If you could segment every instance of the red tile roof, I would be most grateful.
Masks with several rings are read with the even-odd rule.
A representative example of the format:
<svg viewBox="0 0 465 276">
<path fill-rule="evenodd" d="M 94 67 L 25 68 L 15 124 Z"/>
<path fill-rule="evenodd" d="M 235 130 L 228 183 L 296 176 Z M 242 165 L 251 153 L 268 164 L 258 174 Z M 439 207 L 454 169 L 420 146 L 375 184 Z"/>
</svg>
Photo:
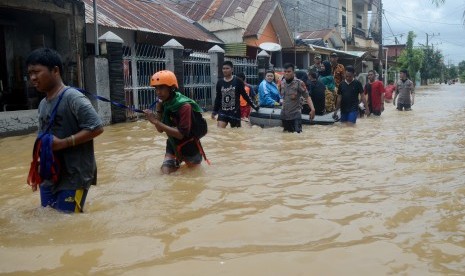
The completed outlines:
<svg viewBox="0 0 465 276">
<path fill-rule="evenodd" d="M 103 26 L 126 29 L 155 33 L 160 33 L 170 36 L 215 43 L 222 43 L 222 41 L 212 34 L 198 26 L 194 25 L 195 22 L 160 3 L 155 1 L 150 1 L 134 0 L 130 1 L 126 0 L 97 0 L 98 23 Z M 93 0 L 82 0 L 85 4 L 86 14 L 86 23 L 93 24 L 94 19 L 93 12 Z"/>
</svg>

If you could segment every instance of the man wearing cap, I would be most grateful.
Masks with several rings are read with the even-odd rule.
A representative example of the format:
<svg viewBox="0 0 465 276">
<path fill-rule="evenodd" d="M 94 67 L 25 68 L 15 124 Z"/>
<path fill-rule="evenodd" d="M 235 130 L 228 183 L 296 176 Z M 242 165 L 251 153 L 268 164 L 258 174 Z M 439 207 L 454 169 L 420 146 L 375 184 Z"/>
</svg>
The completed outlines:
<svg viewBox="0 0 465 276">
<path fill-rule="evenodd" d="M 322 67 L 321 60 L 321 55 L 317 53 L 314 58 L 314 64 L 309 67 L 308 69 L 308 73 L 316 73 L 318 79 L 319 76 L 319 72 L 321 71 L 321 65 Z"/>
<path fill-rule="evenodd" d="M 343 65 L 339 63 L 338 62 L 338 57 L 337 53 L 333 52 L 330 56 L 330 60 L 332 71 L 333 76 L 336 84 L 336 87 L 339 87 L 340 83 L 344 80 L 345 76 L 345 69 Z"/>
</svg>

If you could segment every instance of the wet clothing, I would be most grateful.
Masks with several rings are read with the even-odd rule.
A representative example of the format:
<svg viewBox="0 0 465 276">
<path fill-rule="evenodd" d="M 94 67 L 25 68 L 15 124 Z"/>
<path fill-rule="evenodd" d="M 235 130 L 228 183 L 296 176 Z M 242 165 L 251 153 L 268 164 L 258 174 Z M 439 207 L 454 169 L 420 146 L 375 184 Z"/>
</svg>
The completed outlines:
<svg viewBox="0 0 465 276">
<path fill-rule="evenodd" d="M 371 83 L 367 83 L 365 86 L 364 92 L 368 97 L 368 105 L 371 113 L 375 115 L 380 115 L 382 111 L 382 107 L 384 104 L 384 102 L 382 102 L 382 96 L 384 92 L 384 86 L 382 82 L 378 80 L 375 80 L 375 81 Z"/>
<path fill-rule="evenodd" d="M 240 80 L 233 76 L 232 80 L 227 82 L 223 78 L 218 81 L 216 88 L 216 96 L 213 110 L 212 114 L 219 114 L 218 119 L 220 121 L 228 122 L 237 121 L 238 123 L 238 127 L 240 127 L 241 114 L 240 109 L 240 96 L 242 96 L 251 107 L 255 107 L 252 101 L 246 92 L 244 86 L 244 82 Z M 226 121 L 225 118 L 229 118 Z"/>
<path fill-rule="evenodd" d="M 97 180 L 97 169 L 95 157 L 93 139 L 84 143 L 79 144 L 73 147 L 69 147 L 55 152 L 60 164 L 60 174 L 58 182 L 54 185 L 50 180 L 46 180 L 40 185 L 50 186 L 53 194 L 65 190 L 89 189 L 90 185 L 95 185 Z M 92 131 L 103 127 L 103 123 L 99 116 L 88 99 L 84 94 L 73 88 L 69 88 L 64 93 L 61 102 L 59 103 L 53 125 L 51 129 L 52 134 L 61 139 L 71 136 L 84 129 Z M 59 98 L 59 95 L 50 100 L 43 98 L 38 107 L 39 123 L 39 133 L 46 131 L 51 118 L 51 113 Z"/>
<path fill-rule="evenodd" d="M 360 96 L 364 93 L 362 85 L 359 81 L 354 79 L 351 83 L 347 83 L 347 81 L 343 81 L 340 85 L 338 90 L 338 94 L 341 99 L 341 118 L 343 113 L 349 113 L 354 111 L 358 111 L 359 100 L 359 96 Z"/>
<path fill-rule="evenodd" d="M 283 130 L 285 132 L 295 132 L 299 133 L 302 132 L 302 122 L 301 118 L 296 118 L 298 119 L 288 120 L 282 120 Z"/>
<path fill-rule="evenodd" d="M 411 94 L 414 94 L 414 85 L 412 81 L 408 79 L 404 80 L 401 80 L 397 81 L 396 86 L 396 93 L 398 94 L 397 99 L 397 104 L 411 105 Z"/>
<path fill-rule="evenodd" d="M 307 84 L 308 91 L 314 105 L 316 115 L 324 115 L 325 111 L 325 92 L 326 88 L 325 86 L 322 82 L 318 80 L 313 80 L 315 81 L 308 81 Z"/>
<path fill-rule="evenodd" d="M 273 82 L 268 82 L 265 78 L 260 84 L 258 88 L 259 97 L 259 101 L 260 107 L 274 107 L 275 105 L 279 105 L 279 103 L 281 99 L 281 97 L 279 93 L 277 85 Z"/>
<path fill-rule="evenodd" d="M 40 191 L 41 206 L 45 207 L 49 206 L 60 211 L 67 213 L 73 213 L 71 212 L 79 213 L 83 212 L 83 210 L 88 192 L 88 189 L 66 190 L 61 190 L 55 193 L 52 192 L 53 188 L 53 185 L 40 185 L 39 189 Z"/>
<path fill-rule="evenodd" d="M 202 110 L 195 101 L 183 95 L 179 92 L 176 92 L 174 96 L 167 101 L 162 103 L 162 110 L 163 114 L 162 119 L 163 123 L 171 127 L 175 127 L 183 134 L 184 138 L 180 140 L 173 137 L 168 136 L 166 148 L 165 160 L 176 159 L 179 163 L 183 161 L 189 163 L 200 164 L 202 160 L 200 145 L 198 143 L 198 139 L 194 138 L 192 134 L 192 122 L 193 112 L 202 112 Z"/>
</svg>

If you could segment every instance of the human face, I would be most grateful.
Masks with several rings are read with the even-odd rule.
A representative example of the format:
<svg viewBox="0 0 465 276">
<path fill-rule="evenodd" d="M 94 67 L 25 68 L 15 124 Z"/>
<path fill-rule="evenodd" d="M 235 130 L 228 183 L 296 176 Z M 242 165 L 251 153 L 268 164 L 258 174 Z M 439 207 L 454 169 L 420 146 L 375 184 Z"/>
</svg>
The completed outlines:
<svg viewBox="0 0 465 276">
<path fill-rule="evenodd" d="M 294 71 L 292 67 L 289 67 L 285 69 L 284 72 L 284 76 L 286 80 L 290 80 L 294 78 Z"/>
<path fill-rule="evenodd" d="M 400 79 L 405 80 L 406 78 L 406 74 L 404 72 L 400 72 Z"/>
<path fill-rule="evenodd" d="M 228 65 L 223 65 L 222 70 L 223 76 L 227 78 L 232 76 L 232 67 L 231 67 Z"/>
<path fill-rule="evenodd" d="M 168 86 L 164 85 L 160 85 L 155 87 L 156 89 L 156 93 L 159 99 L 162 99 L 160 100 L 165 101 L 169 99 L 170 98 L 171 88 Z"/>
<path fill-rule="evenodd" d="M 354 78 L 354 74 L 351 72 L 346 71 L 345 76 L 345 78 L 348 83 L 352 82 Z"/>
<path fill-rule="evenodd" d="M 332 57 L 331 55 L 330 60 L 331 64 L 336 64 L 338 60 L 338 57 Z"/>
<path fill-rule="evenodd" d="M 375 76 L 373 72 L 369 72 L 367 76 L 369 81 L 372 82 L 375 80 Z"/>
<path fill-rule="evenodd" d="M 37 91 L 45 93 L 54 92 L 54 89 L 58 83 L 58 81 L 61 77 L 60 76 L 59 69 L 56 65 L 51 71 L 47 66 L 36 64 L 38 65 L 28 65 L 28 71 L 29 79 L 31 83 L 37 90 Z"/>
<path fill-rule="evenodd" d="M 319 65 L 320 63 L 321 65 L 321 59 L 319 58 L 315 58 L 314 60 L 315 64 Z"/>
<path fill-rule="evenodd" d="M 272 73 L 267 73 L 265 77 L 266 81 L 271 82 L 275 81 L 274 80 L 274 74 Z"/>
</svg>

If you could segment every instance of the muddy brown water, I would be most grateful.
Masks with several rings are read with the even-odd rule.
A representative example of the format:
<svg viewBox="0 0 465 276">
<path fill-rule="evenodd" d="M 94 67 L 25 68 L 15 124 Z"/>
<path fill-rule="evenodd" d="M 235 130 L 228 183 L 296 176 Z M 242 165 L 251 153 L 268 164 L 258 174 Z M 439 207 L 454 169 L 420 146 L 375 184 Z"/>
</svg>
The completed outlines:
<svg viewBox="0 0 465 276">
<path fill-rule="evenodd" d="M 39 193 L 32 193 L 26 182 L 34 135 L 0 138 L 0 273 L 15 275 L 33 274 L 38 275 L 465 275 L 465 85 L 435 85 L 418 89 L 413 112 L 396 112 L 390 104 L 380 118 L 359 119 L 355 128 L 339 126 L 305 126 L 302 134 L 283 133 L 279 128 L 244 127 L 240 129 L 217 129 L 214 122 L 209 119 L 210 132 L 202 141 L 211 165 L 203 164 L 200 169 L 192 170 L 183 167 L 174 175 L 161 175 L 159 169 L 164 154 L 165 136 L 155 132 L 153 126 L 143 121 L 108 126 L 95 143 L 99 174 L 98 184 L 90 189 L 84 214 L 65 215 L 48 208 L 40 208 Z"/>
</svg>

